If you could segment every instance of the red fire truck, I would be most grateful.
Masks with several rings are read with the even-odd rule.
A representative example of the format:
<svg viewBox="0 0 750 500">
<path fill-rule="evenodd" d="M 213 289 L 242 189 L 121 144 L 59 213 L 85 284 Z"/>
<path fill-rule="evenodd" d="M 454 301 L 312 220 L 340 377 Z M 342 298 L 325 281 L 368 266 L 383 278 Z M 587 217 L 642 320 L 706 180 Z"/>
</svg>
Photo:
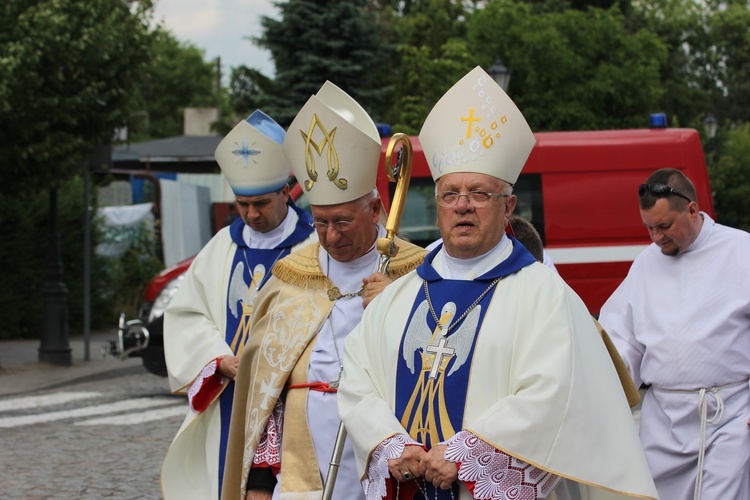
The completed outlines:
<svg viewBox="0 0 750 500">
<path fill-rule="evenodd" d="M 695 183 L 700 209 L 715 217 L 705 160 L 697 130 L 654 127 L 647 129 L 535 133 L 536 144 L 514 188 L 518 201 L 516 212 L 533 223 L 543 240 L 545 249 L 560 274 L 584 301 L 593 315 L 598 315 L 601 306 L 624 278 L 633 260 L 651 242 L 641 220 L 637 203 L 637 188 L 654 170 L 667 167 L 681 169 Z M 142 356 L 148 371 L 165 376 L 162 337 L 162 315 L 177 288 L 192 259 L 188 259 L 154 276 L 144 292 L 140 318 L 128 322 L 121 316 L 119 337 L 112 347 L 112 353 L 122 356 Z M 436 224 L 436 203 L 434 197 L 434 185 L 427 162 L 417 137 L 412 137 L 413 161 L 411 180 L 399 231 L 415 243 L 425 246 L 440 237 Z M 383 165 L 385 150 L 390 138 L 384 138 L 377 185 L 387 209 L 396 185 L 387 179 Z M 298 185 L 292 193 L 302 207 L 306 205 Z"/>
</svg>

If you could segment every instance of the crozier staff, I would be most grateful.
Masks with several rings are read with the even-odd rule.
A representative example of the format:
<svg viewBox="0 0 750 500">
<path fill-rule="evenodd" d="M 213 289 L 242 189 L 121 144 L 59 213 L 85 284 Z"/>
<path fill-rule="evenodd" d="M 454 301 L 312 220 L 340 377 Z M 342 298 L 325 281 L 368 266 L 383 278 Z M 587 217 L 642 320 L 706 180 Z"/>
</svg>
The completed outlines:
<svg viewBox="0 0 750 500">
<path fill-rule="evenodd" d="M 387 147 L 384 164 L 389 180 L 397 183 L 390 212 L 387 218 L 385 237 L 378 238 L 376 243 L 380 256 L 376 272 L 369 279 L 363 279 L 365 286 L 376 277 L 385 285 L 381 288 L 378 284 L 369 288 L 378 288 L 372 297 L 376 296 L 391 281 L 385 274 L 388 270 L 391 258 L 395 256 L 399 250 L 395 242 L 395 236 L 398 232 L 410 180 L 412 165 L 412 146 L 409 137 L 404 134 L 398 133 L 391 138 Z M 322 500 L 331 500 L 346 438 L 346 430 L 342 422 L 339 427 L 324 487 Z M 401 144 L 395 166 L 390 160 L 397 144 Z M 367 297 L 363 295 L 363 306 L 367 307 Z"/>
<path fill-rule="evenodd" d="M 450 89 L 433 108 L 419 136 L 436 182 L 438 225 L 444 243 L 430 253 L 419 268 L 389 286 L 366 309 L 361 323 L 347 338 L 344 355 L 344 372 L 339 392 L 339 410 L 352 442 L 367 498 L 435 499 L 544 498 L 553 493 L 559 498 L 657 498 L 620 382 L 583 301 L 552 271 L 538 262 L 503 231 L 517 200 L 511 190 L 534 144 L 534 137 L 519 110 L 484 71 L 477 67 Z"/>
<path fill-rule="evenodd" d="M 340 421 L 336 409 L 336 391 L 341 374 L 344 339 L 359 321 L 363 311 L 364 279 L 372 275 L 378 264 L 377 238 L 387 235 L 381 223 L 381 202 L 375 187 L 381 144 L 374 122 L 354 99 L 328 81 L 299 111 L 284 140 L 284 151 L 309 200 L 319 242 L 276 263 L 272 277 L 256 299 L 251 337 L 240 361 L 223 486 L 223 499 L 320 498 Z M 345 445 L 333 497 L 338 500 L 364 498 L 349 444 Z M 390 261 L 389 276 L 394 279 L 417 267 L 424 257 L 424 249 L 397 239 L 398 252 Z"/>
</svg>

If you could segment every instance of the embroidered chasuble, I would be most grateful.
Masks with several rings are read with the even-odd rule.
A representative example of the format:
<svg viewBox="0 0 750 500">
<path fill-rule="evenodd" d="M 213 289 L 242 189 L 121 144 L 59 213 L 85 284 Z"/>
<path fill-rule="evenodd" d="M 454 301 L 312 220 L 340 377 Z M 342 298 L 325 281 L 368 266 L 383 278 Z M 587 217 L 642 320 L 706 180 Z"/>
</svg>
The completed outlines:
<svg viewBox="0 0 750 500">
<path fill-rule="evenodd" d="M 382 455 L 394 458 L 379 446 L 399 436 L 429 447 L 448 441 L 446 456 L 458 466 L 459 479 L 450 490 L 438 490 L 422 481 L 401 483 L 400 498 L 466 500 L 476 498 L 512 498 L 511 486 L 528 495 L 529 483 L 519 483 L 516 476 L 529 469 L 561 478 L 547 498 L 558 500 L 567 499 L 607 500 L 657 497 L 629 407 L 614 366 L 583 302 L 557 274 L 539 263 L 511 237 L 512 249 L 500 245 L 488 253 L 487 262 L 500 262 L 470 281 L 444 278 L 434 265 L 442 246 L 434 249 L 416 271 L 389 285 L 367 308 L 360 323 L 346 340 L 343 376 L 337 402 L 355 452 L 358 469 L 371 499 L 396 493 L 385 463 L 385 471 L 378 469 Z M 495 466 L 504 477 L 486 476 L 483 470 Z"/>
<path fill-rule="evenodd" d="M 204 372 L 215 365 L 214 360 L 221 356 L 241 354 L 249 336 L 254 301 L 259 289 L 267 282 L 273 265 L 296 248 L 306 245 L 315 237 L 309 214 L 294 206 L 290 206 L 286 220 L 278 227 L 269 248 L 254 248 L 269 243 L 250 238 L 250 247 L 242 233 L 248 229 L 240 218 L 214 236 L 193 261 L 165 316 L 165 354 L 169 368 L 170 384 L 175 392 L 185 394 L 197 379 L 205 376 Z M 225 379 L 223 383 L 206 384 L 208 407 L 200 413 L 190 410 L 167 454 L 162 470 L 162 489 L 166 498 L 219 498 L 220 479 L 223 469 L 235 383 Z M 260 233 L 254 233 L 254 238 L 264 238 Z M 213 381 L 211 374 L 204 380 Z"/>
<path fill-rule="evenodd" d="M 240 356 L 249 336 L 255 296 L 271 275 L 270 271 L 276 262 L 291 252 L 291 242 L 303 240 L 310 234 L 307 226 L 297 225 L 293 233 L 274 248 L 249 248 L 243 237 L 243 231 L 247 230 L 243 221 L 239 219 L 240 224 L 236 220 L 230 227 L 230 235 L 237 246 L 232 266 L 232 271 L 227 290 L 226 341 L 235 356 Z M 226 384 L 220 396 L 221 424 L 219 455 L 219 477 L 223 476 L 226 449 L 233 399 L 235 382 L 230 380 Z"/>
<path fill-rule="evenodd" d="M 318 260 L 320 245 L 314 244 L 281 260 L 273 267 L 273 275 L 256 298 L 252 321 L 252 335 L 242 354 L 237 380 L 222 493 L 222 499 L 244 498 L 246 482 L 255 452 L 277 400 L 284 400 L 284 424 L 282 437 L 281 486 L 281 498 L 321 498 L 322 483 L 312 439 L 306 421 L 306 405 L 308 389 L 284 389 L 291 383 L 317 382 L 307 380 L 307 357 L 335 303 L 327 295 L 334 285 L 321 268 Z M 399 253 L 390 261 L 389 276 L 395 279 L 415 269 L 422 261 L 425 250 L 397 238 Z"/>
<path fill-rule="evenodd" d="M 429 448 L 450 438 L 463 428 L 463 416 L 472 362 L 474 358 L 476 340 L 485 318 L 486 310 L 496 288 L 503 286 L 502 278 L 534 262 L 534 258 L 521 246 L 516 246 L 511 256 L 489 272 L 472 281 L 444 279 L 431 267 L 422 266 L 416 272 L 424 281 L 427 291 L 423 288 L 414 301 L 404 333 L 397 365 L 396 408 L 395 414 L 412 439 L 424 444 Z M 429 483 L 427 490 L 430 498 L 451 499 L 451 491 L 436 489 Z M 500 324 L 495 327 L 500 331 L 504 325 Z M 452 496 L 459 494 L 456 488 Z M 485 331 L 488 336 L 494 331 Z"/>
</svg>

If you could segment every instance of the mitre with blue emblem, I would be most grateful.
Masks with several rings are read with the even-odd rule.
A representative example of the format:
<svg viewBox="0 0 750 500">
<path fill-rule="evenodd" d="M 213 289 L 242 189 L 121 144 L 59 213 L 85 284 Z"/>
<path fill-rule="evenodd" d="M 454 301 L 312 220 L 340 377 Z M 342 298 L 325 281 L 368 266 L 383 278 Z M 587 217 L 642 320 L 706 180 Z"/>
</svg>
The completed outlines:
<svg viewBox="0 0 750 500">
<path fill-rule="evenodd" d="M 220 143 L 215 152 L 215 158 L 236 196 L 254 196 L 273 192 L 283 187 L 288 181 L 291 169 L 282 148 L 285 133 L 284 129 L 271 118 L 260 110 L 256 110 L 246 119 L 237 124 Z"/>
</svg>

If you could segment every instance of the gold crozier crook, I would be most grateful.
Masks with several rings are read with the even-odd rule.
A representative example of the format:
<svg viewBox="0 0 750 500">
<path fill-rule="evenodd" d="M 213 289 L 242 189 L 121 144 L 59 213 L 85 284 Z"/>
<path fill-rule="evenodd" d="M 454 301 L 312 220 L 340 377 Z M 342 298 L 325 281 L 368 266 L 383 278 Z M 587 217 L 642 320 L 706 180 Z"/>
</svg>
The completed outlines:
<svg viewBox="0 0 750 500">
<path fill-rule="evenodd" d="M 392 136 L 386 149 L 385 162 L 385 167 L 389 180 L 397 183 L 386 225 L 386 236 L 377 240 L 377 245 L 380 256 L 377 272 L 386 274 L 390 260 L 399 250 L 394 241 L 395 236 L 398 231 L 410 180 L 412 165 L 412 146 L 409 137 L 401 132 Z M 321 500 L 330 500 L 332 495 L 346 439 L 347 433 L 342 420 L 339 427 Z M 400 142 L 402 145 L 397 154 L 397 160 L 395 165 L 391 165 L 391 160 L 394 149 Z"/>
</svg>

